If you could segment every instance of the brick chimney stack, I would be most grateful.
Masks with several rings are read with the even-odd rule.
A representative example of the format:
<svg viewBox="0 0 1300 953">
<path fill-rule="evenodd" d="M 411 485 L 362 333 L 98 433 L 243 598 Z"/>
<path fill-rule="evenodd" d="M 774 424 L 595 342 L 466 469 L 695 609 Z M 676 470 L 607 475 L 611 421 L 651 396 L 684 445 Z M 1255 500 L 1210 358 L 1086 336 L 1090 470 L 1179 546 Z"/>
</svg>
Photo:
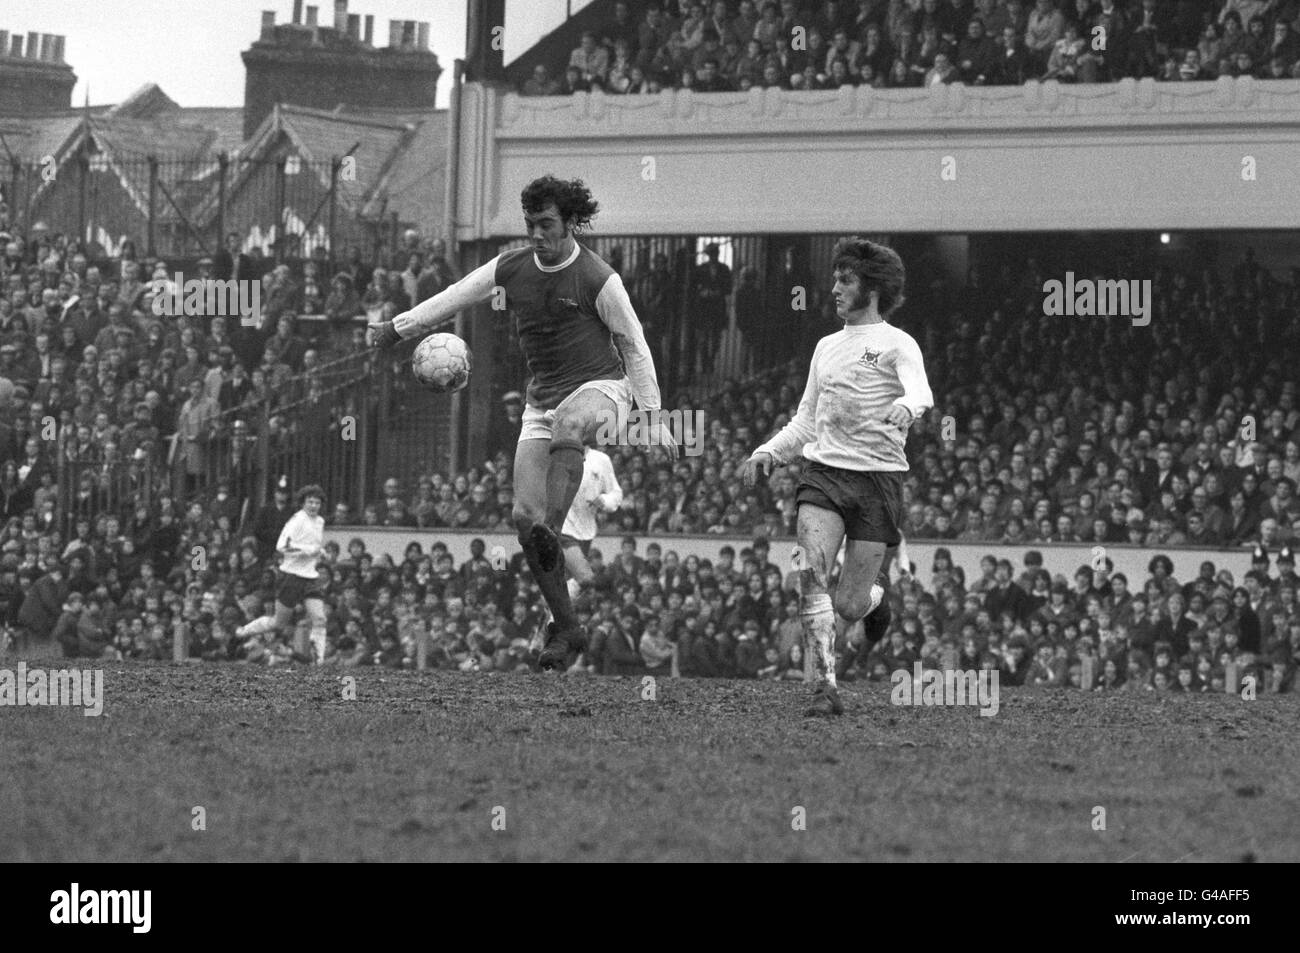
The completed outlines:
<svg viewBox="0 0 1300 953">
<path fill-rule="evenodd" d="M 279 103 L 330 111 L 344 106 L 360 112 L 370 108 L 396 108 L 416 111 L 436 109 L 436 83 L 442 69 L 429 45 L 430 25 L 427 21 L 390 20 L 388 48 L 377 49 L 374 14 L 348 13 L 348 0 L 332 0 L 333 19 L 321 21 L 319 5 L 293 0 L 293 24 L 276 25 L 273 12 L 263 13 L 261 36 L 241 54 L 245 65 L 244 137 L 251 137 Z M 410 0 L 414 8 L 421 0 Z"/>
</svg>

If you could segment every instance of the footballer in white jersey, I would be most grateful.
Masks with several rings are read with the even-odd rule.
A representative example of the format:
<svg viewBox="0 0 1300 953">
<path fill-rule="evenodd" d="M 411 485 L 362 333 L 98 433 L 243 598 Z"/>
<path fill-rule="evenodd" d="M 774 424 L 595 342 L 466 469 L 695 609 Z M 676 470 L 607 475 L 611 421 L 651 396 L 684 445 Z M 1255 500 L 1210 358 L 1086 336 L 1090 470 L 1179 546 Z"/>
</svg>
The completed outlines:
<svg viewBox="0 0 1300 953">
<path fill-rule="evenodd" d="M 239 628 L 235 634 L 241 638 L 286 630 L 291 626 L 295 609 L 301 604 L 305 607 L 310 624 L 310 641 L 314 661 L 323 662 L 326 651 L 326 617 L 323 593 L 318 582 L 317 562 L 324 547 L 324 518 L 320 515 L 324 502 L 324 490 L 315 484 L 302 487 L 298 493 L 301 508 L 286 523 L 279 536 L 276 548 L 281 557 L 274 614 L 260 617 Z M 304 652 L 305 646 L 294 646 L 295 651 Z"/>
<path fill-rule="evenodd" d="M 843 712 L 836 685 L 834 647 L 837 634 L 887 604 L 880 579 L 889 580 L 882 569 L 901 541 L 903 473 L 909 468 L 904 451 L 907 428 L 934 403 L 920 350 L 912 336 L 886 322 L 888 315 L 903 302 L 905 271 L 901 258 L 889 247 L 856 237 L 840 241 L 833 250 L 834 299 L 845 328 L 820 340 L 815 350 L 804 395 L 792 422 L 756 450 L 741 471 L 749 486 L 776 467 L 801 456 L 806 460 L 796 497 L 798 507 L 796 565 L 800 579 L 800 607 L 804 638 L 805 678 L 816 693 L 808 715 L 837 715 Z M 846 545 L 843 568 L 832 596 L 829 575 L 842 544 Z"/>
<path fill-rule="evenodd" d="M 564 552 L 566 568 L 569 574 L 568 587 L 571 598 L 576 598 L 582 586 L 588 584 L 593 576 L 587 558 L 591 544 L 597 533 L 597 514 L 616 512 L 623 500 L 623 493 L 614 472 L 612 461 L 603 451 L 588 447 L 585 452 L 583 477 L 576 495 L 566 517 L 560 537 Z"/>
</svg>

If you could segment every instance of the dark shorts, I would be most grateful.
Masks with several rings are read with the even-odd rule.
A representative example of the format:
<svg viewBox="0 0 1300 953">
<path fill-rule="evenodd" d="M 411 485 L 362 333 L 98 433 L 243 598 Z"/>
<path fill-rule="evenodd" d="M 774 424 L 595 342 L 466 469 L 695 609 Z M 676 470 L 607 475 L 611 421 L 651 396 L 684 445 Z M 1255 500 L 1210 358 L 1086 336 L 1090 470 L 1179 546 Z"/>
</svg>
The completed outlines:
<svg viewBox="0 0 1300 953">
<path fill-rule="evenodd" d="M 901 536 L 903 471 L 852 471 L 810 462 L 806 466 L 797 489 L 796 501 L 798 505 L 808 504 L 836 512 L 844 520 L 846 537 L 853 540 L 881 542 L 889 546 L 898 546 Z"/>
<path fill-rule="evenodd" d="M 579 540 L 566 534 L 560 534 L 561 546 L 566 549 L 575 547 L 579 548 L 584 558 L 588 557 L 592 544 L 592 540 Z"/>
<path fill-rule="evenodd" d="M 317 599 L 324 600 L 324 594 L 317 579 L 308 579 L 292 574 L 281 572 L 276 594 L 276 601 L 284 606 L 292 608 L 298 606 L 308 599 Z"/>
</svg>

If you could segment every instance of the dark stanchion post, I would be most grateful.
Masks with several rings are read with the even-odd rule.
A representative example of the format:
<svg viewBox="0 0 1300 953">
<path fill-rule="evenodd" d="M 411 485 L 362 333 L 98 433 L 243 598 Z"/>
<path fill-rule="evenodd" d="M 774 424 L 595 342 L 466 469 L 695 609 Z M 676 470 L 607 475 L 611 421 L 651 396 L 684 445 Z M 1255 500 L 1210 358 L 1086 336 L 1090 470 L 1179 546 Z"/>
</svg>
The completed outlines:
<svg viewBox="0 0 1300 953">
<path fill-rule="evenodd" d="M 155 235 L 157 211 L 158 163 L 156 156 L 148 156 L 149 182 L 147 234 L 147 253 L 151 256 L 156 255 L 155 242 Z"/>
<path fill-rule="evenodd" d="M 225 234 L 225 220 L 227 177 L 229 162 L 229 155 L 224 151 L 218 155 L 219 176 L 218 181 L 218 199 L 216 213 L 216 226 L 217 232 L 215 245 L 218 250 L 223 246 Z"/>
<path fill-rule="evenodd" d="M 277 165 L 277 220 L 275 250 L 275 261 L 277 265 L 282 264 L 284 259 L 286 242 L 285 232 L 287 215 L 286 200 L 287 172 L 286 174 L 287 157 L 282 157 Z"/>
<path fill-rule="evenodd" d="M 86 241 L 87 209 L 87 194 L 89 167 L 89 158 L 83 150 L 78 158 L 79 182 L 78 209 L 78 236 L 81 241 Z"/>
<path fill-rule="evenodd" d="M 256 492 L 255 505 L 260 508 L 266 504 L 268 480 L 273 476 L 269 473 L 270 465 L 270 430 L 269 423 L 271 415 L 269 398 L 264 398 L 261 403 L 260 411 L 259 430 L 257 437 L 257 451 L 256 472 L 261 476 L 256 482 Z"/>
<path fill-rule="evenodd" d="M 331 178 L 329 194 L 328 225 L 328 254 L 329 272 L 331 280 L 334 275 L 337 197 L 337 189 L 342 159 L 334 156 L 331 161 Z"/>
<path fill-rule="evenodd" d="M 29 164 L 23 171 L 24 201 L 23 206 L 25 210 L 23 228 L 29 231 L 33 220 L 33 212 L 35 201 L 35 190 L 33 186 L 33 180 L 35 176 L 35 171 L 33 166 Z"/>
<path fill-rule="evenodd" d="M 354 497 L 348 501 L 351 511 L 358 514 L 363 511 L 367 478 L 367 466 L 376 451 L 371 423 L 373 408 L 365 397 L 366 385 L 363 380 L 357 389 L 363 392 L 361 401 L 352 409 L 358 430 L 351 471 L 354 478 L 353 485 L 347 488 Z M 367 355 L 368 370 L 374 370 L 376 360 L 373 356 Z M 380 375 L 381 391 L 384 386 L 383 381 L 387 375 Z"/>
</svg>

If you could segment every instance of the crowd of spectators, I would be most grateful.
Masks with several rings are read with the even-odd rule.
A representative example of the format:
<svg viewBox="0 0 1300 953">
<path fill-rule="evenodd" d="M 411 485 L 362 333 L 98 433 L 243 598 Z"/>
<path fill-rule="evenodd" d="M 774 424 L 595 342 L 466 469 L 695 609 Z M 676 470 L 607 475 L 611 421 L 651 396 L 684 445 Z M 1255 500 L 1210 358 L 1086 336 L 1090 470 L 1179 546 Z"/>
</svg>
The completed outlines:
<svg viewBox="0 0 1300 953">
<path fill-rule="evenodd" d="M 823 3 L 679 0 L 665 4 L 616 2 L 612 20 L 586 33 L 560 70 L 540 62 L 520 88 L 523 95 L 564 95 L 596 89 L 613 94 L 655 93 L 669 88 L 689 88 L 699 92 L 742 91 L 752 88 L 835 89 L 845 85 L 897 88 L 947 83 L 974 85 L 1018 85 L 1031 80 L 1094 83 L 1149 76 L 1163 81 L 1211 80 L 1221 76 L 1251 76 L 1262 79 L 1300 78 L 1300 4 L 1295 0 L 870 0 Z"/>
<path fill-rule="evenodd" d="M 207 559 L 263 568 L 276 538 L 247 508 L 264 473 L 257 472 L 257 443 L 280 448 L 296 426 L 296 403 L 317 397 L 340 364 L 365 353 L 363 314 L 396 314 L 456 279 L 440 245 L 408 232 L 383 269 L 367 265 L 355 248 L 332 273 L 321 260 L 277 265 L 230 236 L 220 253 L 181 265 L 139 252 L 127 238 L 113 255 L 35 222 L 28 230 L 12 222 L 0 200 L 0 588 L 0 651 L 10 641 L 49 638 L 62 604 L 57 594 L 70 585 L 80 601 L 111 619 L 127 606 L 150 639 L 171 635 L 158 616 L 166 592 L 180 599 L 191 576 L 179 554 L 201 545 Z M 260 281 L 262 322 L 248 325 L 238 317 L 172 313 L 155 300 L 171 294 L 178 272 L 184 279 Z M 141 587 L 155 597 L 146 610 Z"/>
<path fill-rule="evenodd" d="M 925 353 L 937 406 L 911 429 L 905 497 L 909 538 L 1029 545 L 1041 542 L 1132 543 L 1160 553 L 1184 546 L 1259 546 L 1257 570 L 1240 582 L 1212 570 L 1186 587 L 1175 584 L 1167 556 L 1152 560 L 1151 575 L 1130 597 L 1117 578 L 1066 581 L 1031 571 L 1012 589 L 996 560 L 970 585 L 939 562 L 930 587 L 903 578 L 887 645 L 870 654 L 851 642 L 841 646 L 845 677 L 881 678 L 910 658 L 928 664 L 955 644 L 968 668 L 995 665 L 1012 681 L 1072 684 L 1080 656 L 1094 653 L 1103 684 L 1215 687 L 1228 662 L 1269 684 L 1288 685 L 1300 626 L 1296 619 L 1292 549 L 1300 546 L 1300 413 L 1286 355 L 1300 353 L 1296 320 L 1300 283 L 1276 277 L 1247 254 L 1229 268 L 1155 268 L 1152 323 L 1044 317 L 1041 299 L 1044 271 L 1036 260 L 971 275 L 961 288 L 916 283 L 913 311 L 898 315 Z M 9 228 L 0 237 L 0 377 L 0 490 L 7 520 L 0 532 L 0 618 L 10 636 L 56 642 L 75 656 L 163 657 L 178 626 L 194 656 L 275 664 L 300 658 L 289 636 L 235 639 L 234 629 L 265 610 L 273 594 L 274 540 L 291 511 L 286 487 L 259 513 L 245 513 L 241 486 L 167 481 L 107 507 L 95 474 L 122 457 L 152 461 L 179 434 L 170 472 L 186 472 L 184 441 L 213 439 L 204 422 L 269 399 L 354 343 L 358 327 L 322 328 L 313 343 L 294 324 L 301 293 L 320 283 L 318 270 L 267 272 L 264 299 L 279 312 L 262 328 L 228 328 L 222 318 L 151 321 L 144 274 L 165 273 L 166 264 L 124 252 L 111 266 L 93 266 L 75 244 L 36 228 L 26 237 Z M 641 557 L 629 539 L 609 565 L 595 556 L 596 585 L 580 599 L 594 642 L 584 664 L 598 672 L 680 671 L 684 674 L 798 678 L 797 609 L 791 578 L 767 561 L 762 541 L 738 557 L 725 546 L 714 563 L 651 548 Z M 524 566 L 494 567 L 481 550 L 459 568 L 436 542 L 428 554 L 416 543 L 399 566 L 354 545 L 325 559 L 324 580 L 332 614 L 330 658 L 337 664 L 411 665 L 424 632 L 431 666 L 519 669 L 529 663 L 540 600 Z M 602 533 L 790 536 L 799 464 L 780 469 L 765 488 L 744 489 L 735 472 L 754 446 L 787 421 L 803 392 L 802 358 L 700 401 L 688 387 L 668 405 L 707 412 L 702 454 L 658 467 L 636 447 L 609 447 L 625 496 Z M 391 478 L 362 517 L 368 525 L 510 531 L 511 460 L 505 450 L 467 473 L 423 475 L 412 498 Z M 379 279 L 353 255 L 329 280 L 375 293 L 337 312 L 399 311 L 454 279 L 434 248 L 416 246 Z M 84 465 L 62 513 L 56 453 Z M 233 254 L 199 266 L 215 277 L 247 267 Z M 508 394 L 504 414 L 517 425 L 521 398 Z"/>
<path fill-rule="evenodd" d="M 1000 685 L 1127 691 L 1220 693 L 1251 685 L 1260 693 L 1292 691 L 1300 658 L 1300 610 L 1293 556 L 1287 552 L 1271 574 L 1264 558 L 1239 583 L 1207 561 L 1195 579 L 1180 584 L 1167 554 L 1152 557 L 1144 583 L 1131 585 L 1123 574 L 1081 566 L 1071 581 L 1044 572 L 1040 553 L 1025 551 L 1019 572 L 1007 559 L 984 558 L 979 579 L 967 580 L 944 549 L 938 549 L 924 584 L 915 564 L 900 572 L 890 592 L 895 620 L 883 642 L 868 646 L 858 625 L 836 644 L 837 673 L 842 680 L 888 681 L 895 672 L 946 666 L 999 671 Z M 740 550 L 721 545 L 715 559 L 688 556 L 628 537 L 610 559 L 592 549 L 593 582 L 575 603 L 591 642 L 571 671 L 598 674 L 802 680 L 797 576 L 770 562 L 766 537 Z M 343 549 L 330 541 L 320 567 L 328 609 L 328 646 L 324 665 L 513 672 L 532 671 L 543 604 L 522 559 L 494 564 L 482 540 L 472 540 L 470 557 L 457 567 L 445 544 L 410 542 L 401 560 L 372 555 L 358 538 Z M 275 586 L 268 564 L 249 549 L 194 579 L 179 593 L 146 563 L 128 586 L 101 582 L 74 556 L 70 579 L 43 576 L 29 598 L 49 600 L 53 636 L 70 656 L 113 658 L 168 658 L 172 626 L 180 619 L 193 658 L 270 665 L 305 662 L 306 619 L 296 632 L 237 637 L 236 627 L 270 606 Z"/>
</svg>

